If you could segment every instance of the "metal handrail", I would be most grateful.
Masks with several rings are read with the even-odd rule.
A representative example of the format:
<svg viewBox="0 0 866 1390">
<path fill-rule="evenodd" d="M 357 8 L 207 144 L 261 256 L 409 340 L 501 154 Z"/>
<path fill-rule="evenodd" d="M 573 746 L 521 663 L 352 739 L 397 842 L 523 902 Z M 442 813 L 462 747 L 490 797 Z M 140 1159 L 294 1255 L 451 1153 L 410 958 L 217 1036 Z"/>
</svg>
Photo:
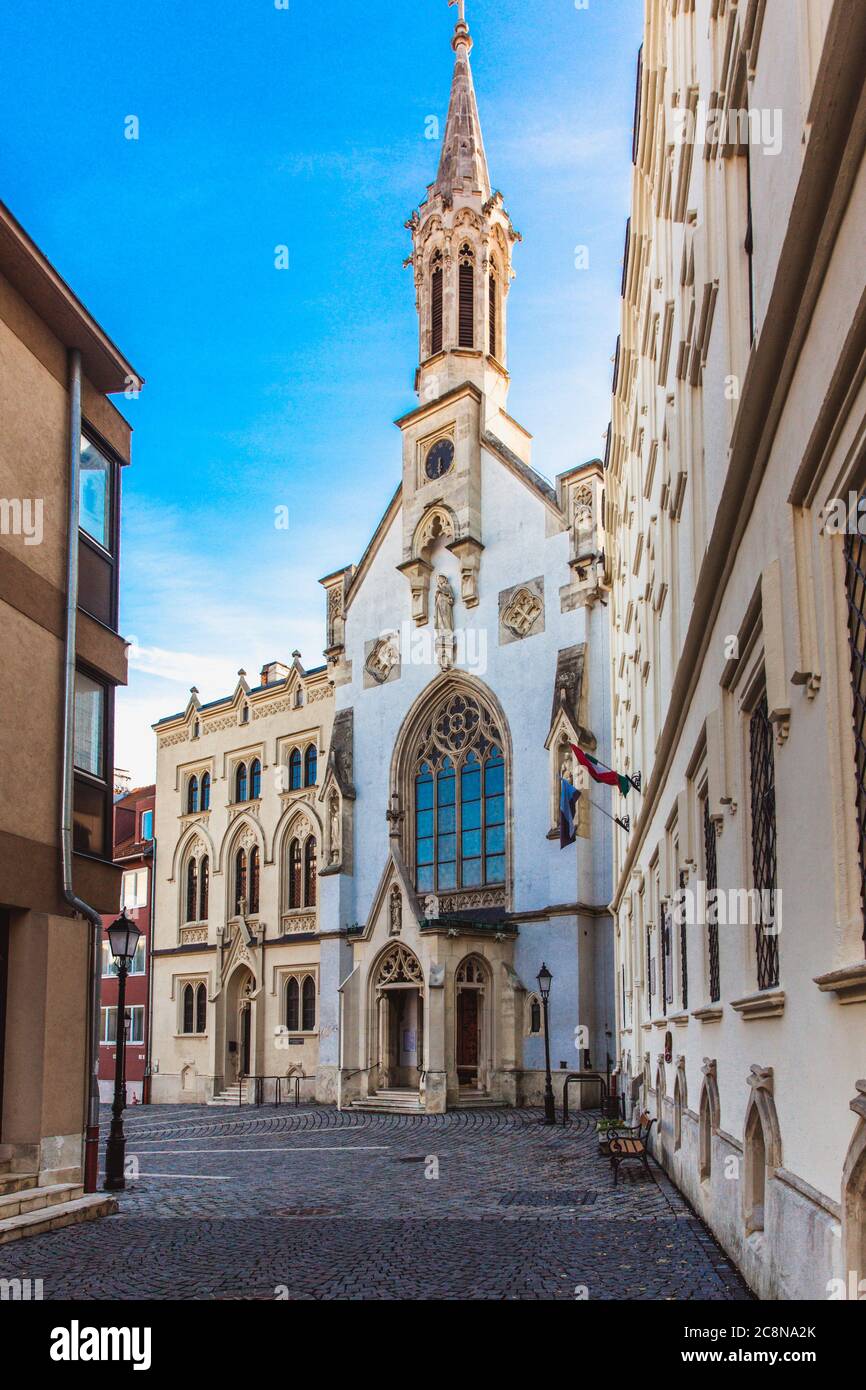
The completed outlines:
<svg viewBox="0 0 866 1390">
<path fill-rule="evenodd" d="M 302 1081 L 315 1079 L 316 1073 L 308 1073 L 293 1071 L 287 1074 L 273 1075 L 247 1075 L 239 1078 L 239 1104 L 243 1106 L 246 1084 L 252 1082 L 253 1086 L 253 1097 L 252 1104 L 257 1107 L 266 1103 L 264 1097 L 264 1083 L 268 1081 L 275 1081 L 275 1095 L 273 1103 L 277 1108 L 282 1105 L 283 1083 L 293 1082 L 295 1094 L 294 1102 L 296 1109 L 300 1104 L 300 1085 Z"/>
<path fill-rule="evenodd" d="M 583 1071 L 575 1073 L 570 1073 L 566 1076 L 563 1088 L 563 1125 L 567 1124 L 569 1119 L 568 1096 L 568 1087 L 571 1082 L 576 1081 L 581 1083 L 590 1081 L 597 1082 L 601 1088 L 601 1099 L 606 1102 L 608 1094 L 608 1086 L 607 1081 L 603 1073 L 594 1071 Z"/>
</svg>

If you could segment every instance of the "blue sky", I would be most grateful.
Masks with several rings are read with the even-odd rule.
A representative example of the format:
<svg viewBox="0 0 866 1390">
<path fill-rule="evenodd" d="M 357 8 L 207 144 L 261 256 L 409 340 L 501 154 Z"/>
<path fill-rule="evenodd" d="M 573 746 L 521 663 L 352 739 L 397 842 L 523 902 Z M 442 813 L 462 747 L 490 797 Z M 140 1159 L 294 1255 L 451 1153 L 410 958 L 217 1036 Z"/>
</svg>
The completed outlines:
<svg viewBox="0 0 866 1390">
<path fill-rule="evenodd" d="M 148 382 L 137 402 L 117 402 L 133 426 L 133 466 L 124 475 L 121 630 L 135 640 L 128 689 L 118 694 L 116 761 L 143 782 L 154 774 L 153 720 L 184 707 L 192 683 L 207 701 L 233 689 L 240 666 L 256 684 L 261 664 L 299 649 L 307 666 L 319 665 L 324 642 L 321 576 L 359 557 L 400 476 L 400 437 L 392 422 L 412 406 L 417 332 L 405 221 L 435 176 L 439 146 L 425 135 L 432 115 L 444 126 L 453 60 L 449 42 L 457 12 L 441 0 L 288 0 L 146 0 L 128 7 L 111 0 L 15 0 L 0 17 L 0 161 L 3 199 Z M 475 81 L 491 175 L 524 239 L 509 304 L 510 412 L 535 435 L 534 464 L 547 476 L 602 452 L 618 318 L 618 295 L 630 183 L 631 122 L 643 0 L 543 0 L 467 0 Z M 274 508 L 289 507 L 289 528 L 275 529 Z M 288 246 L 289 269 L 274 268 L 277 245 Z M 575 269 L 575 247 L 588 247 L 589 267 Z M 139 118 L 139 139 L 124 138 L 129 115 Z"/>
</svg>

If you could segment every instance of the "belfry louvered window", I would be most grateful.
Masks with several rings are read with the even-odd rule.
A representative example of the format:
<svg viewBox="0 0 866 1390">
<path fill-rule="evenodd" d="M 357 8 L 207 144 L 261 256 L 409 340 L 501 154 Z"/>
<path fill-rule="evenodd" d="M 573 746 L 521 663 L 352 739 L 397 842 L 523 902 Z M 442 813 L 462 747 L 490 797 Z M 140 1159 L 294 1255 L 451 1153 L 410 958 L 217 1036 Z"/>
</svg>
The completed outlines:
<svg viewBox="0 0 866 1390">
<path fill-rule="evenodd" d="M 489 276 L 488 288 L 489 296 L 489 354 L 494 357 L 498 357 L 498 328 L 497 313 L 498 307 L 496 274 L 491 272 Z"/>
<path fill-rule="evenodd" d="M 720 981 L 718 915 L 716 896 L 718 886 L 717 877 L 716 828 L 710 816 L 708 798 L 704 797 L 703 802 L 704 863 L 706 898 L 707 902 L 706 915 L 707 946 L 710 1002 L 718 1002 L 721 996 Z"/>
<path fill-rule="evenodd" d="M 461 249 L 459 261 L 459 315 L 458 338 L 459 346 L 463 348 L 474 348 L 474 257 L 471 248 L 467 243 Z"/>
<path fill-rule="evenodd" d="M 443 265 L 441 253 L 437 252 L 434 256 L 432 264 L 431 283 L 431 331 L 430 354 L 435 355 L 443 350 L 443 291 L 444 287 L 443 276 Z"/>
<path fill-rule="evenodd" d="M 750 745 L 750 768 L 752 868 L 754 890 L 757 974 L 759 990 L 774 987 L 779 984 L 779 946 L 775 916 L 776 864 L 776 820 L 773 747 L 773 732 L 768 713 L 767 699 L 765 693 L 751 715 L 749 727 Z"/>
<path fill-rule="evenodd" d="M 855 743 L 855 766 L 858 836 L 861 871 L 861 897 L 864 913 L 864 927 L 866 927 L 866 543 L 860 535 L 852 533 L 845 536 L 846 581 L 853 707 L 853 723 Z"/>
</svg>

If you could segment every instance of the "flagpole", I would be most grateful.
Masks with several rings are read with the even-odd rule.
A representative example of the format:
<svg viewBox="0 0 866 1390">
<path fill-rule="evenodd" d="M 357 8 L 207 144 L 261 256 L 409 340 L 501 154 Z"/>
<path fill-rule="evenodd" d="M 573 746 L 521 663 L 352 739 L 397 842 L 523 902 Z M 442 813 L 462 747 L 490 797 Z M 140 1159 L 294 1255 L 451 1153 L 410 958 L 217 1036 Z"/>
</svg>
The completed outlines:
<svg viewBox="0 0 866 1390">
<path fill-rule="evenodd" d="M 606 771 L 611 772 L 618 776 L 622 775 L 626 776 L 633 788 L 640 793 L 641 791 L 642 774 L 638 773 L 634 775 L 626 774 L 619 774 L 616 769 L 607 764 L 594 753 L 586 755 L 593 759 L 598 765 Z"/>
<path fill-rule="evenodd" d="M 627 833 L 630 833 L 630 817 L 626 816 L 621 818 L 613 815 L 587 795 L 587 801 L 593 806 Z"/>
</svg>

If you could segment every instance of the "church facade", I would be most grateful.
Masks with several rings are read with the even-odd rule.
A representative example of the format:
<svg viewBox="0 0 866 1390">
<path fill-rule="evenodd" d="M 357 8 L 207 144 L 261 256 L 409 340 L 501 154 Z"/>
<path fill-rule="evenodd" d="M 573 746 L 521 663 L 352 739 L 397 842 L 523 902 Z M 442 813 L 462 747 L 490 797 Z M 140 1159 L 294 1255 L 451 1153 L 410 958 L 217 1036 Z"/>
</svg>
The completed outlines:
<svg viewBox="0 0 866 1390">
<path fill-rule="evenodd" d="M 306 1094 L 343 1107 L 395 1108 L 439 1113 L 458 1104 L 539 1104 L 545 1079 L 545 1021 L 536 979 L 543 962 L 553 973 L 548 1037 L 556 1091 L 568 1071 L 614 1064 L 610 825 L 605 790 L 582 794 L 576 813 L 577 845 L 559 849 L 559 805 L 562 773 L 577 781 L 570 745 L 606 756 L 610 741 L 602 464 L 596 459 L 548 481 L 533 468 L 531 435 L 509 413 L 507 309 L 518 235 L 489 175 L 470 65 L 471 35 L 461 12 L 453 39 L 456 67 L 437 178 L 409 222 L 419 335 L 416 408 L 399 420 L 403 469 L 395 492 L 361 559 L 325 576 L 325 669 L 287 679 L 323 692 L 314 738 L 321 755 L 302 810 L 316 846 L 315 907 L 303 935 L 316 997 L 314 1035 L 287 1056 L 285 1041 L 303 1034 L 287 993 L 286 905 L 292 881 L 289 791 L 239 811 L 229 773 L 246 746 L 235 712 L 210 795 L 232 797 L 272 878 L 272 908 L 254 918 L 236 886 L 211 897 L 209 921 L 195 921 L 195 945 L 219 957 L 219 973 L 204 977 L 202 1068 L 184 1093 L 176 1080 L 152 1087 L 154 1099 L 211 1098 L 242 1077 L 304 1071 Z M 175 854 L 156 929 L 173 955 L 156 976 L 154 1047 L 165 1051 L 176 1079 L 177 937 L 184 911 Z M 190 707 L 172 730 L 157 725 L 169 799 L 177 799 L 186 735 L 199 716 Z M 279 764 L 297 710 L 276 704 L 261 760 Z M 157 804 L 158 828 L 178 844 L 177 806 Z M 245 1023 L 234 976 L 241 974 L 254 1021 Z M 220 870 L 232 875 L 231 856 L 219 853 Z"/>
</svg>

